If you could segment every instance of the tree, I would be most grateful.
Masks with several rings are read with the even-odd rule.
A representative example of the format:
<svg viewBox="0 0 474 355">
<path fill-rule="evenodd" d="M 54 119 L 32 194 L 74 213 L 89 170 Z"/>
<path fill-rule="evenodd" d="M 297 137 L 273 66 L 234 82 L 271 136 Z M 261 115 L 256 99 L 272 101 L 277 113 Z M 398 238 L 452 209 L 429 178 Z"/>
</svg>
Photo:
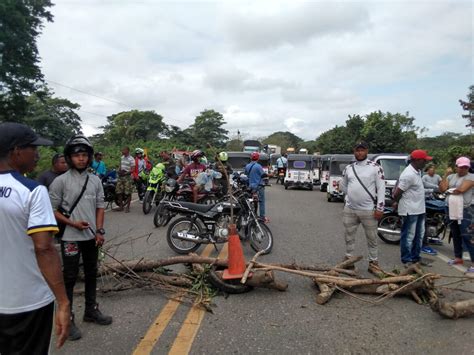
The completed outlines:
<svg viewBox="0 0 474 355">
<path fill-rule="evenodd" d="M 228 138 L 227 135 L 228 131 L 222 128 L 225 123 L 222 113 L 212 110 L 204 110 L 195 119 L 194 124 L 189 127 L 189 131 L 192 135 L 194 139 L 194 144 L 202 149 L 209 145 L 216 148 L 221 148 L 225 146 L 225 142 Z"/>
<path fill-rule="evenodd" d="M 463 110 L 468 111 L 468 113 L 464 115 L 461 116 L 469 121 L 468 122 L 467 127 L 473 127 L 474 125 L 474 85 L 469 86 L 469 92 L 467 96 L 468 100 L 467 102 L 460 100 L 459 101 L 463 109 Z"/>
<path fill-rule="evenodd" d="M 322 154 L 339 154 L 348 153 L 352 152 L 352 148 L 354 143 L 346 139 L 347 130 L 345 126 L 337 126 L 323 133 L 317 138 L 316 142 L 317 150 Z"/>
<path fill-rule="evenodd" d="M 104 128 L 104 137 L 107 142 L 122 144 L 129 144 L 138 140 L 147 141 L 151 141 L 160 139 L 168 133 L 166 124 L 163 121 L 163 117 L 153 111 L 147 111 L 131 110 L 112 115 L 107 118 L 108 124 L 100 128 Z"/>
<path fill-rule="evenodd" d="M 243 148 L 242 141 L 238 139 L 230 139 L 226 144 L 226 150 L 231 151 L 242 151 Z"/>
<path fill-rule="evenodd" d="M 34 94 L 30 95 L 27 100 L 27 110 L 22 122 L 28 125 L 39 134 L 52 140 L 55 146 L 63 146 L 70 137 L 75 134 L 81 133 L 81 118 L 74 110 L 80 109 L 80 105 L 63 98 L 54 98 L 49 91 L 43 91 L 40 95 Z"/>
<path fill-rule="evenodd" d="M 21 122 L 22 116 L 27 112 L 27 97 L 41 87 L 43 83 L 43 75 L 38 64 L 40 59 L 37 47 L 36 40 L 43 26 L 43 21 L 52 22 L 53 16 L 48 10 L 52 5 L 50 0 L 1 0 L 0 5 L 0 43 L 3 47 L 2 60 L 0 64 L 0 121 L 14 121 Z"/>
<path fill-rule="evenodd" d="M 264 139 L 262 143 L 267 144 L 272 144 L 280 146 L 282 148 L 282 152 L 287 150 L 288 147 L 292 147 L 297 150 L 300 146 L 301 142 L 302 144 L 304 140 L 297 136 L 292 133 L 287 131 L 283 132 L 279 131 L 272 134 L 265 139 Z"/>
<path fill-rule="evenodd" d="M 373 153 L 384 152 L 384 153 L 399 152 L 405 152 L 416 148 L 417 136 L 418 127 L 414 126 L 414 118 L 409 116 L 408 112 L 404 115 L 399 113 L 393 114 L 389 112 L 383 113 L 380 111 L 370 113 L 366 116 L 366 120 L 362 132 L 362 137 L 368 142 Z"/>
</svg>

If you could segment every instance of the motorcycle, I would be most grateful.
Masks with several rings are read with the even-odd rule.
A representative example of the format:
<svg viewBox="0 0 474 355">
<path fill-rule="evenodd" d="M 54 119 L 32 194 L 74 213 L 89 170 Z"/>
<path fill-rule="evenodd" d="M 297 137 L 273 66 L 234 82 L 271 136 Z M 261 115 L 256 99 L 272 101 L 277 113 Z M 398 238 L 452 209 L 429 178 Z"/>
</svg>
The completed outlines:
<svg viewBox="0 0 474 355">
<path fill-rule="evenodd" d="M 146 191 L 147 184 L 149 176 L 149 172 L 144 169 L 138 174 L 138 178 L 136 178 L 135 182 L 134 180 L 139 199 L 140 199 L 142 202 Z"/>
<path fill-rule="evenodd" d="M 182 184 L 178 184 L 175 179 L 168 179 L 165 184 L 163 196 L 161 200 L 162 202 L 169 201 L 184 201 L 193 202 L 193 190 L 192 185 L 195 181 L 191 180 L 187 180 Z M 155 212 L 153 220 L 155 227 L 166 226 L 169 222 L 176 214 L 166 209 L 162 203 L 160 202 L 156 211 Z M 205 205 L 214 205 L 222 195 L 222 189 L 219 187 L 208 192 L 204 191 L 200 191 L 198 194 L 197 203 Z"/>
<path fill-rule="evenodd" d="M 117 201 L 117 197 L 115 191 L 116 186 L 117 182 L 117 175 L 116 170 L 112 170 L 107 172 L 107 173 L 101 180 L 104 192 L 104 200 L 107 204 L 107 208 L 108 207 L 112 205 L 112 203 L 116 203 L 118 205 Z"/>
<path fill-rule="evenodd" d="M 283 185 L 284 184 L 284 180 L 286 173 L 286 168 L 277 168 L 277 175 L 276 184 L 280 183 L 279 182 Z"/>
<path fill-rule="evenodd" d="M 144 215 L 148 214 L 151 210 L 154 204 L 158 207 L 159 201 L 163 198 L 164 192 L 162 186 L 166 179 L 164 168 L 165 168 L 163 164 L 160 163 L 153 167 L 149 175 L 148 182 L 145 193 L 143 199 L 143 203 L 142 208 Z"/>
<path fill-rule="evenodd" d="M 173 213 L 185 216 L 177 219 L 169 225 L 167 233 L 167 241 L 170 248 L 179 254 L 187 254 L 195 251 L 203 244 L 209 244 L 224 243 L 228 241 L 229 233 L 229 224 L 231 224 L 231 207 L 237 222 L 237 228 L 240 232 L 241 239 L 249 240 L 251 247 L 256 251 L 270 252 L 273 246 L 273 236 L 271 231 L 265 223 L 257 218 L 253 205 L 254 199 L 251 193 L 241 188 L 232 198 L 225 197 L 212 206 L 180 201 L 170 201 L 162 200 L 163 207 Z"/>
<path fill-rule="evenodd" d="M 449 221 L 446 214 L 446 203 L 444 200 L 442 195 L 430 193 L 426 196 L 425 202 L 426 206 L 425 233 L 429 241 L 434 239 L 441 240 L 445 238 L 446 232 L 449 225 Z M 384 215 L 378 224 L 378 236 L 385 242 L 389 244 L 400 244 L 401 235 L 402 219 L 394 209 L 390 207 L 386 207 L 384 210 Z"/>
</svg>

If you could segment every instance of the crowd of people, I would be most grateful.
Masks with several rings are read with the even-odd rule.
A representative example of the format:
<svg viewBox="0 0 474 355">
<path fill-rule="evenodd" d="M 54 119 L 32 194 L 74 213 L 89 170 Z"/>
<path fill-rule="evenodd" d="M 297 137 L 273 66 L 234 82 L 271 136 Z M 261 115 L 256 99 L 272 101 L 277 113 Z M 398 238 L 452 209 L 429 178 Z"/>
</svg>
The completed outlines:
<svg viewBox="0 0 474 355">
<path fill-rule="evenodd" d="M 104 193 L 101 180 L 107 173 L 102 153 L 96 152 L 88 139 L 81 135 L 74 136 L 66 143 L 63 153 L 54 155 L 51 169 L 43 173 L 34 181 L 24 176 L 34 170 L 39 159 L 38 146 L 51 146 L 52 142 L 40 137 L 27 126 L 16 123 L 1 123 L 0 131 L 0 290 L 0 354 L 21 353 L 47 354 L 54 320 L 56 325 L 57 347 L 61 347 L 66 339 L 75 340 L 82 338 L 82 333 L 75 323 L 75 316 L 72 310 L 74 290 L 79 270 L 79 261 L 82 256 L 85 279 L 85 304 L 83 320 L 100 325 L 110 325 L 114 319 L 100 311 L 96 298 L 96 281 L 99 249 L 105 241 L 104 216 Z M 474 184 L 474 174 L 469 173 L 470 161 L 466 156 L 456 160 L 456 172 L 448 169 L 442 177 L 436 175 L 432 166 L 422 179 L 421 172 L 431 158 L 423 150 L 415 150 L 410 155 L 410 163 L 402 173 L 394 193 L 395 206 L 403 220 L 401 236 L 401 262 L 407 266 L 421 261 L 420 255 L 424 233 L 425 207 L 425 186 L 447 193 L 455 258 L 450 261 L 451 265 L 463 264 L 463 248 L 467 249 L 474 263 L 472 188 Z M 385 189 L 383 168 L 367 159 L 369 144 L 360 141 L 354 148 L 355 163 L 346 167 L 340 189 L 346 193 L 346 202 L 343 213 L 347 258 L 353 255 L 355 244 L 355 236 L 359 223 L 364 227 L 369 253 L 369 272 L 378 267 L 377 222 L 384 214 Z M 182 182 L 190 178 L 193 182 L 193 201 L 197 202 L 197 194 L 207 186 L 199 177 L 212 171 L 213 177 L 224 189 L 228 188 L 233 169 L 225 152 L 216 153 L 210 164 L 201 150 L 195 150 L 189 155 L 190 163 L 185 155 L 175 162 L 167 151 L 160 152 L 160 165 L 167 177 Z M 133 158 L 128 147 L 123 147 L 119 165 L 116 192 L 118 199 L 117 211 L 129 212 L 132 192 L 136 189 L 140 192 L 137 181 L 154 166 L 141 148 L 137 148 Z M 259 216 L 265 223 L 269 222 L 265 209 L 265 173 L 259 162 L 259 152 L 252 152 L 250 161 L 244 168 L 249 181 L 249 189 L 259 198 Z M 54 244 L 54 234 L 59 242 L 62 262 Z M 283 157 L 277 166 L 287 167 Z M 473 273 L 474 267 L 470 266 L 467 271 Z"/>
<path fill-rule="evenodd" d="M 467 250 L 471 259 L 471 263 L 466 272 L 470 274 L 474 272 L 474 222 L 472 218 L 474 210 L 472 195 L 474 184 L 474 174 L 470 173 L 471 163 L 469 157 L 460 157 L 455 161 L 456 171 L 448 168 L 442 178 L 435 173 L 435 165 L 430 165 L 425 169 L 426 175 L 422 176 L 422 172 L 425 167 L 432 159 L 425 150 L 413 150 L 409 157 L 409 163 L 400 176 L 393 192 L 393 207 L 398 213 L 402 220 L 400 247 L 401 262 L 406 267 L 417 263 L 428 266 L 421 257 L 422 252 L 431 255 L 436 255 L 436 251 L 428 245 L 428 239 L 425 230 L 426 208 L 425 200 L 426 190 L 447 193 L 448 216 L 451 236 L 454 248 L 454 258 L 449 261 L 449 265 L 459 265 L 464 263 L 463 256 L 463 250 Z M 352 257 L 355 247 L 355 235 L 358 227 L 361 223 L 364 229 L 368 247 L 369 271 L 373 273 L 378 267 L 377 228 L 378 222 L 384 215 L 385 201 L 385 188 L 384 175 L 382 167 L 367 159 L 369 148 L 367 142 L 359 142 L 354 147 L 355 162 L 346 167 L 339 187 L 345 194 L 345 204 L 343 212 L 343 223 L 345 231 L 346 253 L 346 258 Z"/>
</svg>

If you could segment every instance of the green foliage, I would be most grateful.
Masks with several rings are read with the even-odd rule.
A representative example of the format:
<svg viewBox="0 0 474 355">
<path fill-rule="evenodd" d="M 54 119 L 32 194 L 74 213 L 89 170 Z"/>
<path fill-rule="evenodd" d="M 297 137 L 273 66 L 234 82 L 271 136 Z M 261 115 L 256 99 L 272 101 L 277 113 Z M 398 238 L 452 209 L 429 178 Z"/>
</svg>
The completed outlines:
<svg viewBox="0 0 474 355">
<path fill-rule="evenodd" d="M 195 119 L 194 124 L 190 126 L 188 130 L 184 132 L 192 136 L 194 145 L 203 149 L 208 146 L 219 148 L 223 148 L 228 137 L 227 138 L 228 131 L 222 128 L 225 123 L 222 113 L 212 110 L 204 110 Z"/>
<path fill-rule="evenodd" d="M 242 151 L 243 147 L 243 141 L 238 139 L 231 139 L 233 140 L 229 140 L 226 145 L 226 150 L 229 151 Z"/>
<path fill-rule="evenodd" d="M 121 112 L 107 117 L 108 124 L 103 127 L 104 131 L 103 136 L 99 139 L 105 143 L 125 144 L 139 140 L 150 141 L 158 140 L 167 133 L 167 126 L 163 121 L 163 117 L 153 111 L 148 111 L 130 110 L 132 111 Z"/>
<path fill-rule="evenodd" d="M 282 152 L 286 151 L 288 147 L 293 147 L 297 151 L 300 147 L 304 140 L 290 132 L 286 131 L 286 132 L 279 131 L 272 134 L 262 141 L 263 144 L 272 144 L 280 146 L 282 148 Z"/>
<path fill-rule="evenodd" d="M 453 165 L 456 158 L 463 155 L 471 156 L 470 148 L 472 139 L 471 135 L 464 135 L 452 132 L 446 132 L 436 137 L 423 137 L 418 140 L 418 148 L 426 150 L 433 157 L 436 164 L 444 166 Z"/>
<path fill-rule="evenodd" d="M 43 81 L 43 76 L 38 65 L 40 59 L 37 47 L 36 40 L 43 26 L 43 21 L 52 22 L 53 17 L 48 8 L 52 6 L 51 1 L 47 0 L 1 0 L 0 5 L 0 42 L 3 46 L 0 66 L 0 121 L 13 121 L 20 122 L 27 109 L 27 96 L 40 88 Z"/>
<path fill-rule="evenodd" d="M 403 114 L 382 113 L 381 111 L 376 111 L 365 116 L 365 119 L 357 115 L 350 115 L 344 126 L 337 126 L 332 129 L 325 132 L 318 137 L 316 141 L 316 145 L 321 154 L 341 153 L 351 153 L 354 145 L 359 140 L 365 140 L 369 144 L 371 153 L 377 153 L 406 152 L 415 148 L 417 143 L 417 132 L 423 131 L 414 125 L 414 118 L 409 116 L 409 113 Z"/>
<path fill-rule="evenodd" d="M 52 140 L 56 146 L 62 146 L 73 135 L 81 132 L 81 119 L 75 111 L 80 107 L 77 103 L 73 103 L 66 99 L 52 97 L 49 91 L 47 91 L 41 95 L 34 94 L 27 98 L 28 105 L 26 114 L 22 121 L 33 129 L 42 136 Z"/>
<path fill-rule="evenodd" d="M 409 116 L 408 112 L 404 115 L 399 113 L 393 114 L 389 112 L 385 113 L 378 111 L 367 114 L 362 133 L 362 138 L 368 142 L 372 153 L 385 152 L 383 153 L 406 152 L 416 149 L 418 127 L 414 126 L 414 118 Z"/>
</svg>

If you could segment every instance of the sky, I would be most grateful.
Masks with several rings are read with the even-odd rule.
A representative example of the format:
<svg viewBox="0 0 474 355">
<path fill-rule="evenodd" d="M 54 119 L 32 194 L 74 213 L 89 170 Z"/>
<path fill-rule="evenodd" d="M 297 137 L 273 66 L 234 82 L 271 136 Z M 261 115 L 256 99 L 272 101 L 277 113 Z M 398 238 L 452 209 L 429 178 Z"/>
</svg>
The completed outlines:
<svg viewBox="0 0 474 355">
<path fill-rule="evenodd" d="M 196 116 L 205 109 L 213 109 L 223 114 L 230 137 L 257 138 L 279 131 L 289 131 L 306 140 L 311 140 L 337 125 L 343 125 L 351 114 L 365 115 L 374 111 L 408 113 L 415 118 L 415 125 L 429 129 L 423 135 L 434 136 L 447 131 L 467 133 L 458 99 L 466 99 L 469 86 L 473 84 L 473 3 L 469 0 L 446 1 L 442 0 L 418 1 L 407 0 L 349 1 L 256 1 L 236 0 L 232 1 L 86 0 L 53 0 L 54 22 L 45 24 L 38 42 L 42 70 L 46 80 L 57 96 L 66 98 L 81 105 L 78 113 L 82 118 L 84 134 L 90 135 L 99 132 L 108 115 L 133 109 L 154 111 L 162 115 L 166 123 L 185 128 L 192 124 Z"/>
</svg>

